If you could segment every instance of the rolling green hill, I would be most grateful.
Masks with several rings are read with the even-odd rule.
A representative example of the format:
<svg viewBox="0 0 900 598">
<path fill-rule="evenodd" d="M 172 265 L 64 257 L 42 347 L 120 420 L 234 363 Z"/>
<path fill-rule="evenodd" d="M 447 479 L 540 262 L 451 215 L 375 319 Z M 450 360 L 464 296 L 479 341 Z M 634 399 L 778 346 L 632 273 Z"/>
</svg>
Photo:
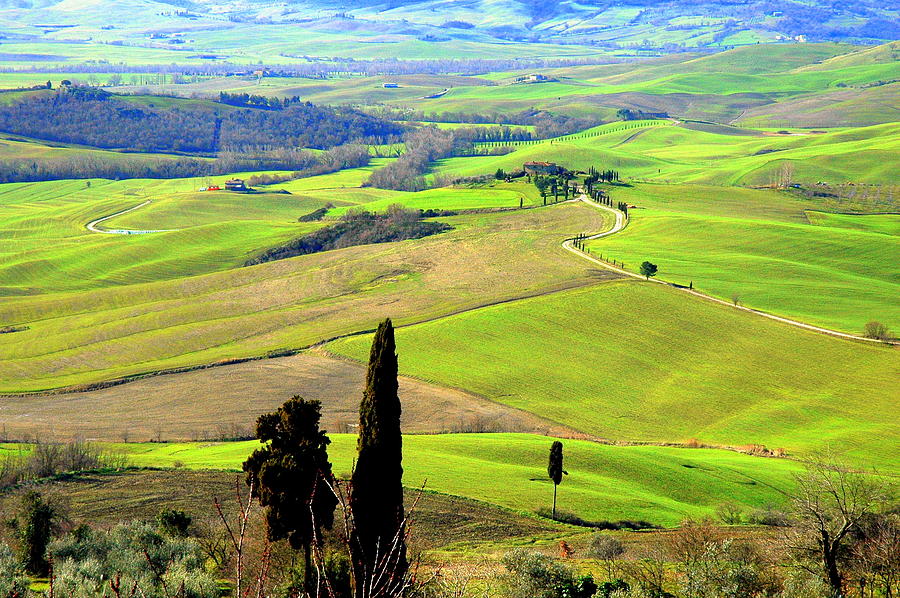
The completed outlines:
<svg viewBox="0 0 900 598">
<path fill-rule="evenodd" d="M 695 288 L 728 300 L 736 293 L 742 305 L 784 315 L 829 328 L 860 334 L 867 321 L 880 320 L 896 331 L 900 328 L 900 307 L 893 298 L 900 294 L 900 236 L 896 235 L 896 215 L 864 216 L 828 215 L 813 221 L 802 209 L 810 203 L 780 192 L 688 185 L 643 185 L 613 190 L 614 198 L 636 206 L 628 227 L 622 234 L 588 243 L 589 251 L 624 261 L 628 269 L 636 272 L 644 258 L 660 265 L 660 279 L 686 285 L 692 281 Z M 854 225 L 857 220 L 865 221 L 866 225 Z"/>
<path fill-rule="evenodd" d="M 397 330 L 397 342 L 401 373 L 436 383 L 469 390 L 493 400 L 536 413 L 587 433 L 613 440 L 686 442 L 690 439 L 725 445 L 760 444 L 802 454 L 829 446 L 839 447 L 858 461 L 893 470 L 898 466 L 891 449 L 899 427 L 885 415 L 895 401 L 896 350 L 823 337 L 702 300 L 690 300 L 676 290 L 637 281 L 623 281 L 486 308 Z M 360 360 L 366 357 L 371 337 L 363 336 L 339 340 L 327 346 L 330 351 Z"/>
<path fill-rule="evenodd" d="M 559 489 L 559 507 L 588 519 L 641 519 L 658 525 L 673 526 L 685 518 L 709 516 L 726 498 L 748 509 L 783 502 L 783 493 L 791 488 L 793 474 L 801 469 L 795 462 L 781 459 L 765 459 L 722 450 L 690 449 L 648 446 L 616 447 L 569 439 L 565 443 L 566 465 L 569 474 Z M 547 505 L 552 495 L 552 485 L 546 475 L 546 454 L 553 439 L 534 435 L 514 434 L 447 435 L 404 436 L 404 485 L 473 498 L 529 513 Z M 125 451 L 132 463 L 143 466 L 170 467 L 178 461 L 187 469 L 237 469 L 258 442 L 232 443 L 186 443 L 113 445 L 114 449 Z M 337 476 L 348 475 L 356 452 L 356 435 L 332 434 L 329 452 Z"/>
<path fill-rule="evenodd" d="M 11 286 L 0 301 L 0 319 L 5 325 L 28 326 L 26 331 L 0 335 L 0 391 L 36 390 L 92 382 L 166 368 L 186 366 L 304 346 L 369 327 L 388 309 L 397 322 L 417 321 L 493 302 L 597 282 L 610 276 L 574 259 L 558 245 L 562 239 L 581 230 L 602 230 L 608 217 L 598 211 L 569 204 L 555 207 L 457 216 L 442 219 L 455 230 L 419 240 L 352 247 L 242 268 L 229 267 L 223 256 L 233 259 L 248 247 L 248 234 L 255 232 L 270 240 L 274 234 L 294 234 L 302 225 L 295 222 L 276 226 L 273 221 L 235 221 L 214 225 L 208 224 L 172 233 L 124 236 L 92 234 L 85 243 L 52 238 L 53 222 L 29 224 L 26 216 L 16 233 L 32 237 L 22 242 L 43 255 L 43 271 L 14 252 L 3 257 L 10 286 L 27 278 L 34 287 Z M 90 218 L 74 217 L 87 206 L 80 201 L 60 210 L 69 220 L 58 225 L 70 236 L 87 236 L 77 228 Z M 186 258 L 185 246 L 194 241 L 200 249 L 195 263 Z M 118 198 L 103 211 L 94 206 L 91 214 L 108 214 L 124 204 Z M 136 241 L 155 250 L 128 252 Z M 302 187 L 316 187 L 314 178 L 295 182 Z M 191 276 L 172 271 L 182 269 L 210 273 Z M 83 290 L 51 292 L 56 285 Z M 222 262 L 202 260 L 223 253 Z M 52 202 L 57 190 L 46 187 Z M 208 230 L 225 233 L 214 238 Z"/>
</svg>

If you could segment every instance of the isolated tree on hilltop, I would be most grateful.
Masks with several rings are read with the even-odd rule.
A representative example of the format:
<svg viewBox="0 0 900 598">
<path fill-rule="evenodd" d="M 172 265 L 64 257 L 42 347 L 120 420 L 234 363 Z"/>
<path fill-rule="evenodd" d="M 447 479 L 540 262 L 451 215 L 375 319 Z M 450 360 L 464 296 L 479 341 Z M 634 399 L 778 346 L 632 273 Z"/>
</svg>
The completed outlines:
<svg viewBox="0 0 900 598">
<path fill-rule="evenodd" d="M 650 277 L 656 276 L 658 270 L 658 266 L 648 261 L 644 261 L 640 267 L 640 273 L 645 276 L 648 281 Z"/>
<path fill-rule="evenodd" d="M 313 542 L 321 538 L 321 528 L 330 529 L 333 524 L 337 498 L 327 483 L 333 477 L 326 446 L 331 443 L 324 431 L 320 430 L 321 404 L 319 400 L 307 400 L 295 395 L 275 412 L 261 415 L 257 421 L 256 436 L 262 442 L 269 442 L 267 446 L 256 450 L 242 465 L 252 492 L 266 509 L 267 534 L 270 540 L 288 539 L 292 549 L 304 549 L 304 582 L 306 594 L 315 595 L 313 584 L 311 550 Z"/>
<path fill-rule="evenodd" d="M 568 473 L 563 468 L 563 444 L 559 441 L 554 441 L 551 446 L 548 465 L 548 475 L 553 482 L 554 486 L 553 504 L 552 511 L 552 518 L 555 519 L 556 513 L 556 509 L 557 489 L 562 480 L 563 475 Z"/>
<path fill-rule="evenodd" d="M 398 367 L 393 326 L 389 318 L 378 325 L 371 349 L 365 388 L 359 414 L 358 460 L 352 478 L 350 501 L 354 527 L 352 541 L 355 545 L 354 576 L 358 588 L 368 580 L 375 571 L 384 572 L 385 583 L 395 583 L 406 575 L 408 567 L 406 554 L 402 474 L 402 440 L 400 423 L 401 406 L 398 394 Z"/>
</svg>

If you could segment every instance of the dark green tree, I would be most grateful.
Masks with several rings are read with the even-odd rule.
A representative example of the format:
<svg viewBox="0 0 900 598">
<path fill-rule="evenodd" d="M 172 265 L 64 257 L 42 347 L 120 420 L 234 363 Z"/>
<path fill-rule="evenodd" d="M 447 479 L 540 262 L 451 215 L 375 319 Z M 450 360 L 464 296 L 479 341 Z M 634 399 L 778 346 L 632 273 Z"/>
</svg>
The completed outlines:
<svg viewBox="0 0 900 598">
<path fill-rule="evenodd" d="M 256 435 L 259 440 L 268 444 L 254 452 L 243 464 L 248 484 L 266 510 L 267 533 L 270 540 L 288 539 L 292 549 L 304 549 L 304 588 L 310 595 L 314 595 L 311 555 L 313 542 L 321 540 L 321 530 L 332 528 L 337 498 L 327 484 L 332 478 L 332 468 L 328 460 L 327 447 L 330 441 L 325 432 L 320 430 L 321 404 L 319 400 L 307 400 L 295 395 L 275 412 L 261 415 L 257 420 Z"/>
<path fill-rule="evenodd" d="M 172 537 L 188 537 L 189 531 L 192 521 L 192 517 L 184 511 L 173 509 L 165 509 L 158 514 L 157 519 L 157 525 L 162 532 Z"/>
<path fill-rule="evenodd" d="M 29 491 L 23 496 L 20 529 L 22 567 L 27 573 L 40 577 L 48 575 L 50 569 L 50 565 L 46 557 L 47 547 L 50 542 L 57 513 L 53 506 L 44 500 L 40 494 L 34 491 Z"/>
<path fill-rule="evenodd" d="M 371 348 L 366 383 L 359 413 L 358 459 L 352 477 L 350 504 L 354 525 L 354 575 L 358 587 L 377 570 L 386 579 L 398 580 L 404 576 L 408 568 L 406 556 L 402 475 L 401 405 L 398 394 L 398 367 L 393 326 L 389 318 L 379 324 Z"/>
<path fill-rule="evenodd" d="M 650 277 L 656 276 L 658 270 L 658 266 L 648 261 L 644 261 L 640 267 L 640 273 L 645 276 L 648 281 Z"/>
<path fill-rule="evenodd" d="M 567 475 L 567 473 L 563 468 L 563 444 L 559 441 L 554 441 L 551 446 L 548 465 L 548 475 L 553 482 L 554 486 L 552 516 L 555 520 L 556 509 L 557 489 L 562 480 L 564 474 Z"/>
<path fill-rule="evenodd" d="M 502 180 L 506 178 L 506 174 L 505 172 L 502 168 L 498 168 L 494 175 L 496 180 Z"/>
</svg>

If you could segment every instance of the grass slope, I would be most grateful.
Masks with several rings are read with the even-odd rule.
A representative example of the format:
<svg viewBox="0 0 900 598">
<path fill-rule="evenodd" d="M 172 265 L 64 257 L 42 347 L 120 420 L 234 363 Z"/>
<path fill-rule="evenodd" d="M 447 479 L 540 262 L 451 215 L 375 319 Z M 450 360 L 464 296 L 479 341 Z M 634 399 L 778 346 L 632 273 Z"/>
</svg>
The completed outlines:
<svg viewBox="0 0 900 598">
<path fill-rule="evenodd" d="M 369 329 L 388 313 L 399 322 L 418 321 L 491 302 L 583 285 L 609 276 L 575 259 L 559 247 L 560 240 L 582 230 L 602 230 L 606 219 L 599 211 L 567 205 L 494 214 L 477 214 L 444 219 L 456 230 L 420 240 L 355 247 L 185 278 L 82 291 L 0 299 L 0 322 L 30 327 L 22 332 L 0 335 L 0 391 L 38 390 L 96 381 L 159 369 L 207 363 L 226 358 L 255 355 L 287 347 L 301 347 L 343 334 Z M 101 269 L 86 273 L 88 282 L 106 275 Z M 148 256 L 137 253 L 130 261 L 116 261 L 120 266 Z M 178 244 L 164 249 L 177 257 Z M 47 262 L 48 275 L 54 273 L 53 261 Z M 107 254 L 97 251 L 98 258 L 113 259 Z M 180 233 L 189 236 L 203 226 Z M 117 237 L 109 243 L 133 240 Z"/>
<path fill-rule="evenodd" d="M 649 446 L 618 447 L 569 439 L 565 443 L 566 468 L 569 472 L 559 490 L 559 507 L 592 519 L 640 519 L 669 526 L 679 523 L 683 518 L 708 516 L 726 497 L 746 507 L 783 502 L 782 492 L 791 488 L 791 475 L 800 469 L 797 463 L 787 460 L 758 458 L 723 450 L 689 449 Z M 451 434 L 404 437 L 404 484 L 476 499 L 525 512 L 548 506 L 552 496 L 552 484 L 546 475 L 546 460 L 552 438 L 522 434 Z M 259 443 L 254 441 L 233 443 L 116 444 L 136 465 L 171 467 L 177 462 L 187 469 L 235 469 Z M 348 475 L 356 453 L 356 435 L 333 434 L 329 453 L 336 475 Z"/>
<path fill-rule="evenodd" d="M 802 208 L 811 204 L 781 192 L 692 185 L 659 185 L 639 184 L 630 188 L 615 188 L 613 198 L 640 207 L 632 210 L 629 226 L 621 234 L 588 243 L 591 252 L 624 261 L 628 269 L 637 273 L 640 263 L 646 259 L 660 266 L 659 278 L 684 285 L 692 281 L 695 288 L 729 300 L 736 293 L 743 305 L 784 315 L 826 327 L 859 334 L 868 320 L 879 320 L 896 330 L 900 329 L 900 306 L 895 299 L 900 293 L 900 237 L 896 230 L 897 215 L 850 216 L 837 214 L 818 217 L 811 226 Z"/>
<path fill-rule="evenodd" d="M 799 330 L 723 306 L 686 297 L 674 289 L 633 281 L 619 282 L 496 306 L 397 330 L 401 372 L 427 380 L 469 390 L 494 400 L 537 413 L 580 430 L 611 439 L 645 441 L 686 441 L 692 438 L 729 445 L 761 444 L 803 454 L 830 445 L 847 450 L 857 462 L 898 469 L 893 440 L 900 430 L 886 414 L 894 410 L 897 351 L 879 346 L 864 346 Z M 328 350 L 357 359 L 366 359 L 370 337 L 362 336 L 333 342 Z"/>
</svg>

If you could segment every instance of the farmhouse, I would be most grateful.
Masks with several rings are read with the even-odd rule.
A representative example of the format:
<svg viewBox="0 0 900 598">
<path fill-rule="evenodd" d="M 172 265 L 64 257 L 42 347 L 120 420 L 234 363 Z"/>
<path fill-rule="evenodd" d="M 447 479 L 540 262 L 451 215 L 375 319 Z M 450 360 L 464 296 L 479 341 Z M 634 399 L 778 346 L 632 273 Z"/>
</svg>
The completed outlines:
<svg viewBox="0 0 900 598">
<path fill-rule="evenodd" d="M 520 76 L 515 79 L 515 83 L 535 83 L 555 81 L 554 79 L 542 74 L 533 73 L 528 75 Z"/>
<path fill-rule="evenodd" d="M 228 191 L 246 191 L 249 189 L 245 184 L 244 180 L 240 179 L 230 179 L 225 182 L 225 189 Z"/>
<path fill-rule="evenodd" d="M 539 174 L 542 175 L 553 175 L 560 174 L 564 170 L 555 163 L 531 161 L 533 162 L 527 162 L 522 166 L 526 174 L 531 175 Z"/>
</svg>

